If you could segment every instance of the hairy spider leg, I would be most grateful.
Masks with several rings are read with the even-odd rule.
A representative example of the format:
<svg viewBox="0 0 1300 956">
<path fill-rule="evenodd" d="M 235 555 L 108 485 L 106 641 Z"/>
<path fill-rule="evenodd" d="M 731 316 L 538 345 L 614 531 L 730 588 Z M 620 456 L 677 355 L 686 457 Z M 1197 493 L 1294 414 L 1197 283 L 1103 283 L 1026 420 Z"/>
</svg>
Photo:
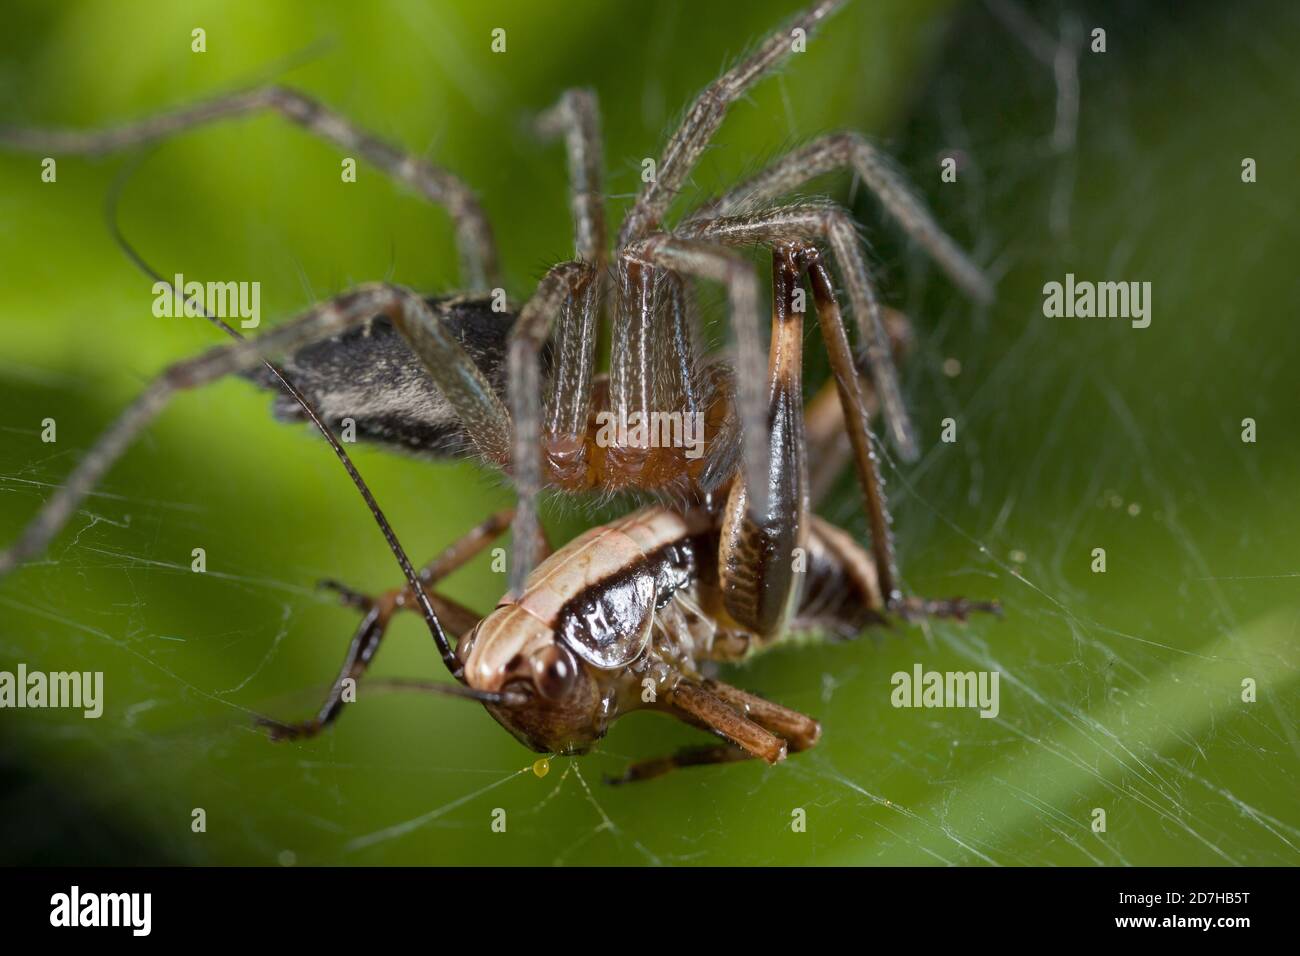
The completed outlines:
<svg viewBox="0 0 1300 956">
<path fill-rule="evenodd" d="M 546 139 L 563 137 L 566 151 L 570 189 L 570 203 L 575 235 L 575 258 L 593 265 L 601 273 L 606 267 L 608 237 L 604 210 L 602 137 L 598 101 L 594 91 L 585 89 L 570 89 L 563 92 L 557 103 L 538 117 L 534 126 L 539 134 Z"/>
<path fill-rule="evenodd" d="M 618 239 L 620 249 L 646 236 L 660 228 L 669 206 L 684 186 L 710 141 L 721 125 L 730 106 L 743 97 L 756 82 L 783 62 L 794 51 L 793 30 L 800 29 L 807 35 L 844 4 L 845 0 L 819 0 L 761 42 L 751 54 L 702 90 L 687 110 L 681 124 L 669 140 L 656 167 L 656 177 L 641 186 L 632 209 L 624 220 Z"/>
<path fill-rule="evenodd" d="M 453 173 L 399 149 L 373 135 L 298 90 L 278 85 L 268 85 L 204 101 L 188 107 L 102 130 L 0 128 L 0 146 L 31 152 L 97 155 L 151 143 L 212 122 L 270 109 L 320 138 L 350 152 L 356 152 L 387 175 L 413 189 L 431 203 L 445 208 L 454 225 L 463 278 L 471 289 L 480 291 L 500 284 L 498 259 L 491 227 L 477 197 L 469 187 Z"/>
<path fill-rule="evenodd" d="M 743 214 L 788 195 L 819 176 L 844 168 L 850 168 L 906 233 L 924 249 L 963 292 L 982 305 L 991 302 L 994 295 L 993 286 L 985 274 L 938 224 L 885 154 L 876 148 L 858 131 L 843 131 L 820 137 L 784 155 L 754 176 L 691 213 L 690 220 L 713 219 Z"/>
<path fill-rule="evenodd" d="M 543 448 L 541 431 L 544 412 L 549 412 L 583 431 L 574 434 L 572 448 L 576 454 L 583 449 L 586 430 L 586 410 L 590 406 L 592 356 L 590 339 L 578 364 L 556 367 L 554 379 L 567 385 L 542 409 L 541 354 L 557 314 L 560 318 L 561 336 L 570 341 L 582 334 L 573 332 L 573 326 L 591 327 L 595 303 L 588 293 L 596 274 L 591 264 L 577 261 L 559 264 L 548 271 L 521 311 L 509 336 L 507 389 L 513 423 L 511 461 L 518 500 L 510 575 L 510 590 L 519 595 L 535 562 L 535 546 L 540 527 L 536 503 L 542 482 L 543 454 L 554 448 Z"/>
</svg>

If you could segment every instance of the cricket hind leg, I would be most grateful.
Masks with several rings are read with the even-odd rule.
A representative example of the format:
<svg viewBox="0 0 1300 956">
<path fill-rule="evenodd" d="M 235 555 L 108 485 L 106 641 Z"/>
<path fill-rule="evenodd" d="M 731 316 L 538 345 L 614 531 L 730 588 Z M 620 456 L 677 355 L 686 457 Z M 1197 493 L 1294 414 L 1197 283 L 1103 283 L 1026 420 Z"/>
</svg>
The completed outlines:
<svg viewBox="0 0 1300 956">
<path fill-rule="evenodd" d="M 255 723 L 268 731 L 273 741 L 298 740 L 314 737 L 320 734 L 339 717 L 348 701 L 347 696 L 350 680 L 352 689 L 364 675 L 380 646 L 393 616 L 400 607 L 391 592 L 375 600 L 344 589 L 343 603 L 363 607 L 364 614 L 350 644 L 343 664 L 322 705 L 314 717 L 300 722 L 285 722 L 263 716 L 255 717 Z M 426 596 L 449 631 L 458 634 L 466 633 L 479 618 L 473 612 L 442 596 L 426 591 Z M 420 689 L 457 696 L 469 696 L 460 685 L 453 684 L 421 685 Z"/>
<path fill-rule="evenodd" d="M 809 521 L 808 479 L 802 394 L 803 322 L 796 295 L 801 275 L 795 246 L 777 246 L 773 253 L 773 316 L 768 368 L 768 471 L 765 477 L 766 510 L 751 506 L 748 481 L 735 481 L 725 503 L 718 549 L 719 582 L 726 611 L 743 629 L 761 640 L 774 639 L 784 631 L 802 588 L 801 573 L 796 557 L 805 540 Z"/>
</svg>

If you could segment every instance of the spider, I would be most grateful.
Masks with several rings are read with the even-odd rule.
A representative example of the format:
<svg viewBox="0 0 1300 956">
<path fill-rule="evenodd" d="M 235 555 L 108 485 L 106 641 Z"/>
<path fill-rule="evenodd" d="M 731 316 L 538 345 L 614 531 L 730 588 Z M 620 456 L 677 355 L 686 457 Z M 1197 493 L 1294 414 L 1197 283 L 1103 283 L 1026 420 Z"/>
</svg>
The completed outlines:
<svg viewBox="0 0 1300 956">
<path fill-rule="evenodd" d="M 828 202 L 779 202 L 809 180 L 838 168 L 851 167 L 897 222 L 970 297 L 985 303 L 993 296 L 990 283 L 937 224 L 875 148 L 855 132 L 825 135 L 783 156 L 757 175 L 668 225 L 664 219 L 731 105 L 781 62 L 846 0 L 818 0 L 697 95 L 621 224 L 611 253 L 602 204 L 600 117 L 595 95 L 571 89 L 537 120 L 542 135 L 564 139 L 570 175 L 576 258 L 549 268 L 521 309 L 495 313 L 490 304 L 500 281 L 492 231 L 474 194 L 457 175 L 383 142 L 299 91 L 277 85 L 258 87 L 115 128 L 96 131 L 0 129 L 0 145 L 43 153 L 98 154 L 153 142 L 216 120 L 269 110 L 372 164 L 446 210 L 453 223 L 467 294 L 428 298 L 391 283 L 367 284 L 338 295 L 267 333 L 171 366 L 110 427 L 0 560 L 0 576 L 44 548 L 128 444 L 176 394 L 231 374 L 248 374 L 286 391 L 280 414 L 307 417 L 323 431 L 368 502 L 416 595 L 448 669 L 460 677 L 460 667 L 414 570 L 330 428 L 351 417 L 360 437 L 436 455 L 450 454 L 464 443 L 512 477 L 518 496 L 510 574 L 511 592 L 521 593 L 542 538 L 535 503 L 543 485 L 569 491 L 636 489 L 688 501 L 724 491 L 761 548 L 798 546 L 780 488 L 774 488 L 769 397 L 778 385 L 765 369 L 758 274 L 736 247 L 766 246 L 797 258 L 818 295 L 818 313 L 867 510 L 880 583 L 888 605 L 900 599 L 888 518 L 858 366 L 819 249 L 825 249 L 839 270 L 889 436 L 904 460 L 916 456 L 916 444 L 896 379 L 886 315 L 870 276 L 854 222 L 844 207 Z M 715 281 L 726 289 L 734 360 L 697 360 L 688 305 L 688 282 Z M 596 424 L 606 412 L 620 422 L 645 422 L 664 410 L 704 421 L 704 455 L 648 441 L 642 431 L 627 441 L 604 441 Z M 609 375 L 596 375 L 598 322 L 609 314 Z M 282 368 L 269 363 L 271 356 L 288 356 Z"/>
</svg>

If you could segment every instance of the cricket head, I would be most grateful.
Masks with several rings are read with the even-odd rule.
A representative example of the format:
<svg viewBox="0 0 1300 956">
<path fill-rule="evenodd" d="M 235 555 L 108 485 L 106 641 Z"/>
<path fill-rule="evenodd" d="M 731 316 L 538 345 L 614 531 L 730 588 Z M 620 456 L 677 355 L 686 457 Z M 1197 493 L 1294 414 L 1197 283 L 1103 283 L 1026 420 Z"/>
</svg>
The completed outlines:
<svg viewBox="0 0 1300 956">
<path fill-rule="evenodd" d="M 500 703 L 484 704 L 489 713 L 518 740 L 537 752 L 562 754 L 586 752 L 605 732 L 612 714 L 607 714 L 603 693 L 589 667 L 557 640 L 553 631 L 515 604 L 504 604 L 482 621 L 457 647 L 468 686 L 476 690 L 502 694 L 506 698 Z"/>
</svg>

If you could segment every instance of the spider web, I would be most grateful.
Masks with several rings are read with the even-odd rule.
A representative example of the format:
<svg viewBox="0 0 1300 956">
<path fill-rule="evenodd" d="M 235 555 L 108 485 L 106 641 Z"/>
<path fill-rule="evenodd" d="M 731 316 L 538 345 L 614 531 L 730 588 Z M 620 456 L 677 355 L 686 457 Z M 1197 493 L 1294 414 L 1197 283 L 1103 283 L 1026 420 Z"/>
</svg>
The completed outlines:
<svg viewBox="0 0 1300 956">
<path fill-rule="evenodd" d="M 1282 158 L 1297 155 L 1294 125 L 1275 122 L 1272 103 L 1294 101 L 1295 14 L 1280 3 L 1248 18 L 1193 4 L 1178 20 L 1108 4 L 988 5 L 962 11 L 931 44 L 932 68 L 887 142 L 937 213 L 1000 279 L 998 304 L 978 313 L 881 221 L 873 201 L 845 179 L 826 188 L 854 199 L 891 301 L 912 316 L 919 339 L 904 376 L 927 452 L 917 464 L 885 462 L 906 586 L 914 595 L 999 597 L 1003 618 L 929 623 L 854 642 L 783 648 L 727 673 L 731 682 L 819 717 L 823 742 L 775 768 L 740 765 L 689 771 L 638 787 L 609 788 L 600 779 L 628 762 L 700 741 L 697 732 L 649 715 L 627 717 L 589 757 L 553 759 L 543 768 L 472 704 L 366 691 L 333 732 L 309 744 L 272 746 L 251 726 L 254 713 L 291 717 L 313 713 L 356 621 L 310 583 L 329 576 L 377 592 L 397 579 L 362 509 L 320 444 L 267 421 L 265 396 L 230 382 L 178 403 L 89 500 L 47 558 L 0 585 L 0 666 L 105 671 L 107 709 L 98 722 L 55 711 L 3 714 L 6 858 L 282 863 L 578 863 L 1294 864 L 1298 857 L 1296 713 L 1298 533 L 1292 501 L 1300 456 L 1292 431 L 1297 333 L 1278 305 L 1296 301 L 1292 249 L 1300 187 L 1284 178 Z M 82 384 L 83 367 L 52 372 L 16 349 L 0 368 L 10 410 L 0 456 L 6 539 L 67 471 L 98 428 L 140 383 L 114 382 L 107 396 Z M 469 463 L 432 466 L 359 450 L 357 460 L 417 562 L 511 499 L 507 488 Z M 1043 317 L 1041 285 L 1069 272 L 1083 279 L 1152 281 L 1153 325 Z M 929 670 L 993 670 L 1001 676 L 1000 713 L 985 721 L 970 710 L 892 708 L 890 675 L 919 663 Z M 796 109 L 808 90 L 794 69 L 738 110 L 796 140 L 817 132 Z M 429 676 L 439 664 L 419 621 L 396 623 L 374 668 L 375 676 Z M 485 555 L 448 581 L 447 593 L 473 608 L 491 608 L 503 585 Z M 211 344 L 204 328 L 174 328 L 161 346 L 138 343 L 138 368 Z M 822 512 L 866 539 L 856 489 L 846 474 Z M 722 145 L 696 177 L 702 191 L 735 180 L 736 156 Z M 558 500 L 548 514 L 559 539 L 603 516 Z M 675 6 L 665 5 L 645 46 L 668 67 Z M 648 81 L 641 102 L 656 133 L 672 96 Z M 468 95 L 506 101 L 510 93 L 471 75 L 458 78 Z M 32 423 L 49 413 L 60 422 L 60 442 L 43 446 Z M 959 183 L 939 185 L 934 170 L 943 155 L 959 157 Z M 1259 160 L 1260 183 L 1240 183 L 1241 157 Z M 1107 53 L 1088 51 L 1093 26 L 1107 28 Z M 612 176 L 611 193 L 635 188 L 632 168 Z M 1260 423 L 1256 445 L 1239 439 L 1244 417 Z M 191 572 L 191 547 L 205 548 L 207 572 Z M 946 417 L 956 421 L 956 442 L 936 440 Z M 1106 573 L 1092 572 L 1093 548 L 1106 549 Z M 206 833 L 191 830 L 193 809 L 206 811 Z M 1256 681 L 1257 700 L 1242 701 L 1244 678 Z"/>
</svg>

